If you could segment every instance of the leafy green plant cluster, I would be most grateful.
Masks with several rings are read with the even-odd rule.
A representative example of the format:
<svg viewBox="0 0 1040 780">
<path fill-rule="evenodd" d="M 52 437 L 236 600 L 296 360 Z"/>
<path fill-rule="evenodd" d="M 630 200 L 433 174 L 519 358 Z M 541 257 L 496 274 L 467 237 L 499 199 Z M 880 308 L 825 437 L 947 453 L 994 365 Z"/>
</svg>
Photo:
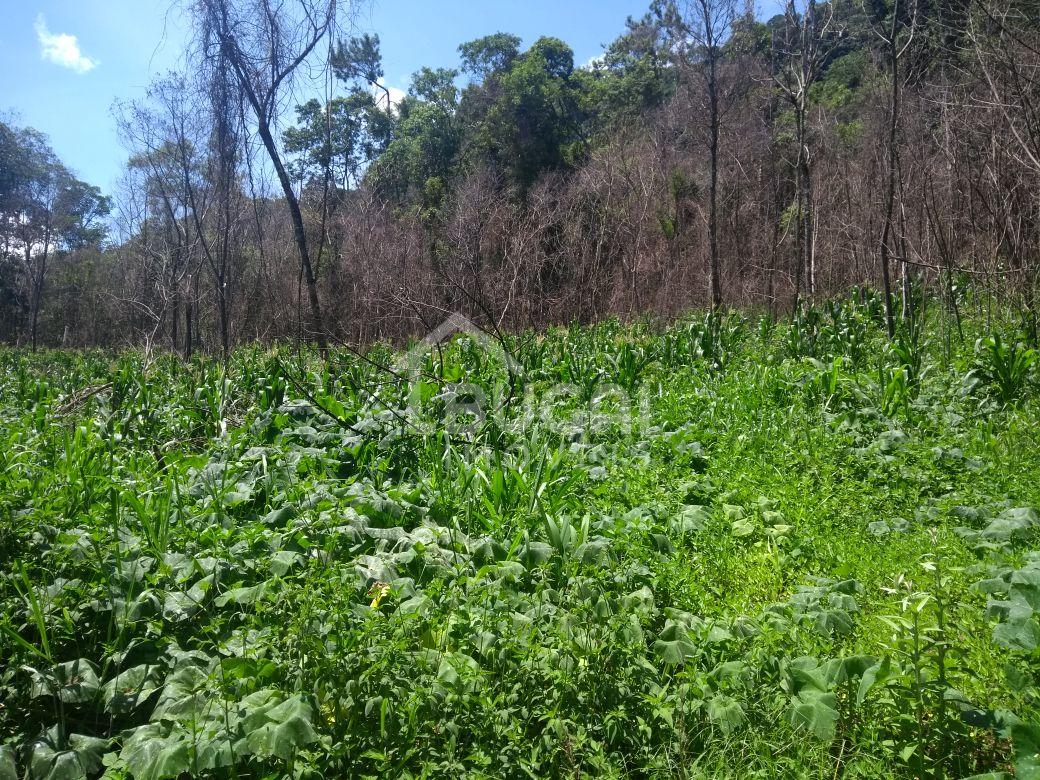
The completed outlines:
<svg viewBox="0 0 1040 780">
<path fill-rule="evenodd" d="M 319 357 L 257 348 L 237 350 L 226 363 L 94 352 L 0 353 L 0 778 L 350 777 L 687 776 L 1040 776 L 1040 500 L 1037 401 L 1029 354 L 980 331 L 951 356 L 937 352 L 927 313 L 889 346 L 876 296 L 862 292 L 777 323 L 711 313 L 667 326 L 613 323 L 512 336 L 493 348 L 467 336 L 426 350 L 407 374 L 389 346 Z"/>
</svg>

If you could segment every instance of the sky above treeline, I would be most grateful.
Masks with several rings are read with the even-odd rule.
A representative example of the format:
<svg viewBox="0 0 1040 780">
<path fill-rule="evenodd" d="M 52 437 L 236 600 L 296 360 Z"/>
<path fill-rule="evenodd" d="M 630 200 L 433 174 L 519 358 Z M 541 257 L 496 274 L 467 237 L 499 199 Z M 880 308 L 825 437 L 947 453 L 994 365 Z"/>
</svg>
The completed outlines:
<svg viewBox="0 0 1040 780">
<path fill-rule="evenodd" d="M 0 0 L 0 121 L 32 126 L 48 135 L 58 156 L 84 180 L 112 193 L 127 155 L 120 143 L 113 114 L 113 103 L 142 98 L 152 78 L 180 66 L 186 33 L 185 15 L 186 0 Z M 573 47 L 577 65 L 596 57 L 624 28 L 625 18 L 645 14 L 650 0 L 374 0 L 356 5 L 355 30 L 380 35 L 387 86 L 406 90 L 412 74 L 421 67 L 454 67 L 458 64 L 457 45 L 500 30 L 521 36 L 526 47 L 541 35 L 557 36 Z"/>
</svg>

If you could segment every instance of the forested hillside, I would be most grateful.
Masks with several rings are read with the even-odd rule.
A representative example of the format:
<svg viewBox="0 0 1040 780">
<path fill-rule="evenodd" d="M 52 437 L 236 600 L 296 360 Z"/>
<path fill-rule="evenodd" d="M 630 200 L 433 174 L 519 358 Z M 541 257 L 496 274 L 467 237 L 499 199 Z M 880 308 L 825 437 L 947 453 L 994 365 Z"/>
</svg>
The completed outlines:
<svg viewBox="0 0 1040 780">
<path fill-rule="evenodd" d="M 888 327 L 907 313 L 912 285 L 925 285 L 955 309 L 968 282 L 1014 306 L 1031 338 L 1036 338 L 1036 281 L 1040 243 L 1040 6 L 1031 0 L 793 0 L 773 18 L 758 17 L 734 0 L 656 0 L 643 17 L 618 21 L 619 35 L 597 60 L 578 64 L 566 42 L 551 37 L 525 42 L 503 31 L 458 45 L 458 61 L 433 63 L 415 74 L 404 98 L 384 86 L 378 35 L 353 32 L 334 3 L 314 0 L 283 4 L 266 25 L 252 24 L 263 5 L 252 0 L 198 0 L 183 7 L 193 25 L 182 71 L 157 78 L 145 99 L 113 107 L 128 152 L 125 176 L 109 200 L 67 172 L 37 132 L 7 124 L 0 126 L 0 229 L 0 339 L 20 344 L 77 345 L 156 344 L 183 352 L 222 350 L 255 339 L 371 341 L 422 332 L 456 310 L 490 327 L 515 328 L 646 312 L 668 314 L 703 305 L 790 311 L 799 299 L 820 299 L 860 282 L 889 293 Z"/>
</svg>

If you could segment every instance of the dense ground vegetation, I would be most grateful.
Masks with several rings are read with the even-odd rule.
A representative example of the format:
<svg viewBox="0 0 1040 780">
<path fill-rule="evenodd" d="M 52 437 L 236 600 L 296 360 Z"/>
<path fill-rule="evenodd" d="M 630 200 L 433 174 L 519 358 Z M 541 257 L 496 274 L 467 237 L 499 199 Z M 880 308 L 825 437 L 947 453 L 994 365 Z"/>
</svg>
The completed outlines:
<svg viewBox="0 0 1040 780">
<path fill-rule="evenodd" d="M 45 144 L 31 133 L 0 125 L 0 341 L 71 346 L 160 344 L 188 355 L 257 340 L 338 338 L 356 344 L 423 333 L 453 310 L 485 324 L 518 329 L 650 312 L 673 315 L 692 305 L 756 306 L 790 313 L 797 297 L 821 299 L 862 283 L 893 292 L 920 280 L 951 301 L 965 277 L 1025 313 L 1036 341 L 1040 170 L 1040 5 L 1033 0 L 786 0 L 772 18 L 757 18 L 736 0 L 653 0 L 645 15 L 622 22 L 601 58 L 579 63 L 565 41 L 548 37 L 526 41 L 502 31 L 460 45 L 458 62 L 431 63 L 395 92 L 385 81 L 377 36 L 349 28 L 347 2 L 294 0 L 273 6 L 261 0 L 193 0 L 176 5 L 192 28 L 182 72 L 158 77 L 145 97 L 115 107 L 128 155 L 125 179 L 113 196 L 108 240 L 54 243 L 50 262 L 39 237 L 53 221 L 76 221 L 76 204 L 51 198 L 47 168 L 31 164 Z"/>
<path fill-rule="evenodd" d="M 880 298 L 860 293 L 780 322 L 737 315 L 684 318 L 672 325 L 605 323 L 491 340 L 476 332 L 402 355 L 386 347 L 308 355 L 248 346 L 222 362 L 137 352 L 0 351 L 0 778 L 173 777 L 549 776 L 960 777 L 984 772 L 1040 775 L 1037 647 L 1040 642 L 1040 500 L 1036 353 L 1020 345 L 1018 328 L 979 313 L 958 322 L 946 308 L 923 306 L 889 343 Z"/>
</svg>

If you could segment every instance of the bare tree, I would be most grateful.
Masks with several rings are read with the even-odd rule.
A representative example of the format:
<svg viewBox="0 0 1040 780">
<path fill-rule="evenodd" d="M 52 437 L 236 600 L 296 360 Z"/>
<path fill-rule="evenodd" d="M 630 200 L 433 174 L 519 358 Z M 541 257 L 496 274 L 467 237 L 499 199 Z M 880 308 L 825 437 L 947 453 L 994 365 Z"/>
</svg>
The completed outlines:
<svg viewBox="0 0 1040 780">
<path fill-rule="evenodd" d="M 987 107 L 997 110 L 1004 119 L 1019 151 L 1018 156 L 1021 163 L 1040 173 L 1040 4 L 1019 0 L 975 0 L 969 30 L 975 57 L 991 99 Z"/>
<path fill-rule="evenodd" d="M 995 112 L 1008 136 L 1007 157 L 1024 176 L 1025 190 L 1031 193 L 1022 205 L 1011 203 L 1022 186 L 1009 186 L 1005 176 L 998 194 L 1005 205 L 1000 209 L 1005 242 L 1021 280 L 1021 294 L 1033 340 L 1037 339 L 1039 313 L 1036 298 L 1040 252 L 1038 230 L 1022 226 L 1035 225 L 1040 206 L 1036 194 L 1040 186 L 1040 5 L 1032 0 L 975 0 L 967 31 L 979 73 L 984 86 L 979 102 L 984 111 Z"/>
<path fill-rule="evenodd" d="M 218 57 L 210 63 L 213 67 L 208 80 L 211 127 L 207 171 L 210 184 L 214 188 L 215 218 L 213 246 L 204 242 L 205 253 L 213 278 L 218 310 L 222 353 L 226 360 L 231 346 L 230 305 L 232 266 L 231 259 L 236 221 L 234 213 L 238 181 L 240 135 L 238 102 L 240 98 L 238 87 L 222 57 Z"/>
<path fill-rule="evenodd" d="M 720 68 L 723 58 L 723 46 L 728 38 L 737 15 L 737 0 L 677 0 L 666 8 L 665 19 L 678 43 L 676 51 L 684 71 L 693 74 L 700 83 L 707 109 L 707 147 L 709 155 L 709 186 L 708 243 L 711 303 L 714 309 L 722 306 L 722 291 L 718 231 L 718 201 L 720 134 L 724 113 L 729 106 L 733 95 L 733 89 L 725 91 L 720 81 Z"/>
<path fill-rule="evenodd" d="M 897 195 L 902 190 L 899 145 L 899 131 L 902 89 L 904 77 L 900 70 L 900 64 L 916 33 L 918 20 L 918 0 L 893 0 L 886 19 L 879 19 L 872 25 L 875 32 L 884 44 L 889 72 L 889 92 L 888 125 L 886 143 L 886 177 L 884 203 L 885 212 L 879 247 L 885 302 L 886 323 L 889 337 L 893 338 L 895 334 L 890 263 L 894 228 L 894 217 Z M 911 305 L 910 279 L 905 252 L 899 252 L 903 259 L 903 285 L 904 315 L 909 313 L 907 308 Z"/>
<path fill-rule="evenodd" d="M 213 266 L 212 254 L 204 227 L 211 199 L 211 187 L 205 175 L 203 153 L 209 121 L 208 112 L 200 109 L 196 94 L 182 74 L 171 74 L 155 81 L 148 90 L 147 100 L 118 106 L 118 122 L 124 143 L 133 152 L 128 167 L 145 171 L 145 188 L 155 205 L 148 212 L 149 218 L 142 226 L 138 244 L 146 255 L 158 253 L 161 271 L 153 281 L 161 303 L 155 314 L 164 320 L 168 309 L 171 316 L 170 334 L 171 346 L 177 349 L 181 304 L 184 310 L 183 355 L 191 357 L 198 327 L 195 314 L 198 304 L 198 279 L 204 255 Z M 156 232 L 166 241 L 163 250 L 154 249 Z"/>
<path fill-rule="evenodd" d="M 773 42 L 774 61 L 773 79 L 793 109 L 796 123 L 796 201 L 794 213 L 796 225 L 795 239 L 797 260 L 795 297 L 796 303 L 800 294 L 802 273 L 806 275 L 810 297 L 816 295 L 817 284 L 812 157 L 808 137 L 808 118 L 810 103 L 810 89 L 817 80 L 832 46 L 833 4 L 829 3 L 820 6 L 816 0 L 804 0 L 804 6 L 799 9 L 798 0 L 787 0 L 784 10 L 785 21 L 782 40 Z"/>
<path fill-rule="evenodd" d="M 303 65 L 323 41 L 332 39 L 337 18 L 338 0 L 295 0 L 276 4 L 266 0 L 194 0 L 192 5 L 197 43 L 207 68 L 212 62 L 225 63 L 230 69 L 255 122 L 255 128 L 278 178 L 290 215 L 295 243 L 308 296 L 313 334 L 322 350 L 326 347 L 327 340 L 318 292 L 315 268 L 308 245 L 308 239 L 299 200 L 275 135 L 280 114 L 292 97 L 294 84 Z"/>
</svg>

